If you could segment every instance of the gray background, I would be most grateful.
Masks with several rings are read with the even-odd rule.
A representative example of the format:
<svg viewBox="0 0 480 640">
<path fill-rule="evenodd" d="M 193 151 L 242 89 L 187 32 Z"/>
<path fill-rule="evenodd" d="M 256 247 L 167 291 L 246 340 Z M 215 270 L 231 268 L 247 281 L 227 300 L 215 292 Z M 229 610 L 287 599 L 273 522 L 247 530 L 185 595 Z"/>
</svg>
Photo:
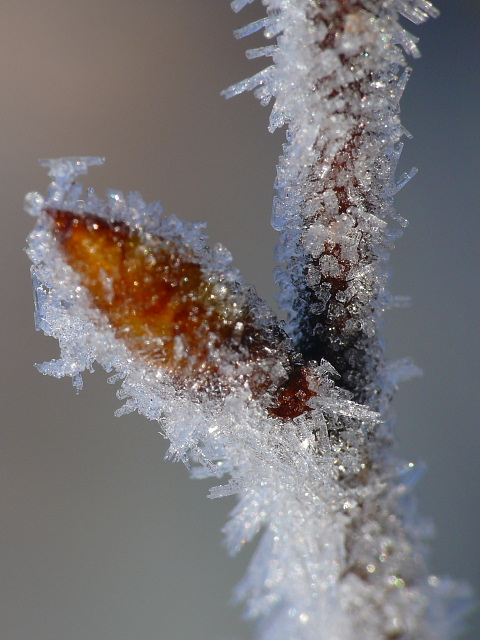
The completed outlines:
<svg viewBox="0 0 480 640">
<path fill-rule="evenodd" d="M 238 559 L 228 559 L 221 546 L 220 529 L 234 500 L 207 501 L 207 484 L 190 480 L 184 467 L 161 461 L 167 446 L 154 424 L 136 416 L 112 418 L 119 403 L 103 372 L 85 376 L 85 390 L 78 397 L 68 381 L 42 377 L 32 365 L 58 355 L 54 341 L 34 332 L 28 262 L 21 249 L 33 222 L 21 211 L 24 192 L 44 189 L 48 181 L 36 158 L 87 154 L 108 156 L 105 169 L 93 169 L 87 183 L 99 188 L 139 189 L 147 200 L 161 199 L 167 212 L 194 220 L 208 220 L 211 239 L 228 245 L 246 278 L 272 303 L 275 291 L 272 281 L 274 234 L 269 225 L 275 165 L 283 135 L 266 133 L 268 112 L 247 95 L 226 103 L 219 95 L 220 90 L 260 69 L 261 62 L 244 60 L 245 46 L 257 46 L 261 38 L 236 43 L 231 31 L 261 13 L 260 7 L 250 7 L 238 17 L 231 13 L 226 0 L 3 0 L 0 11 L 0 71 L 2 275 L 2 396 L 0 511 L 1 568 L 0 631 L 1 640 L 228 640 L 249 638 L 249 630 L 239 622 L 239 612 L 228 606 L 231 589 L 241 576 L 252 549 L 245 550 Z M 386 332 L 391 357 L 411 355 L 426 375 L 403 385 L 396 400 L 397 430 L 402 456 L 426 460 L 429 470 L 418 491 L 421 512 L 434 519 L 438 531 L 431 558 L 432 571 L 466 579 L 480 587 L 478 541 L 479 508 L 478 353 L 478 305 L 479 83 L 479 0 L 438 1 L 443 17 L 415 30 L 421 37 L 422 60 L 416 62 L 403 104 L 403 122 L 416 137 L 406 145 L 401 170 L 417 165 L 421 173 L 396 199 L 401 213 L 412 221 L 394 256 L 392 290 L 413 296 L 413 308 L 389 313 Z M 478 638 L 480 623 L 476 617 L 467 638 Z"/>
</svg>

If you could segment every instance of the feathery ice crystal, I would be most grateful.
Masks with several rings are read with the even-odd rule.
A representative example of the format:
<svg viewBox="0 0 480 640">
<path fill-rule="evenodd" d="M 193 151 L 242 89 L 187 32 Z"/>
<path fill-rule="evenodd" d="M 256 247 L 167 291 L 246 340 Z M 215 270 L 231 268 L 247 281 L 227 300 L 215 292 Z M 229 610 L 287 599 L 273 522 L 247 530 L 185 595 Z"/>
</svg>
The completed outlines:
<svg viewBox="0 0 480 640">
<path fill-rule="evenodd" d="M 252 89 L 264 105 L 274 98 L 270 129 L 287 125 L 287 142 L 278 169 L 273 225 L 280 233 L 277 281 L 289 318 L 286 331 L 232 266 L 229 252 L 219 244 L 209 249 L 202 226 L 163 216 L 159 204 L 146 205 L 139 194 L 109 191 L 103 201 L 91 189 L 84 195 L 76 178 L 101 158 L 69 158 L 46 161 L 52 180 L 47 196 L 28 194 L 27 209 L 38 221 L 29 239 L 36 304 L 36 326 L 60 341 L 61 359 L 39 366 L 40 371 L 59 377 L 69 375 L 80 389 L 82 372 L 98 362 L 122 384 L 118 395 L 126 401 L 119 414 L 135 410 L 158 422 L 171 443 L 169 454 L 192 467 L 192 476 L 225 479 L 211 491 L 211 498 L 237 493 L 239 503 L 224 531 L 232 553 L 260 532 L 259 546 L 237 596 L 246 602 L 247 615 L 259 619 L 259 638 L 271 640 L 448 640 L 455 634 L 455 601 L 464 594 L 456 584 L 427 574 L 422 553 L 425 528 L 413 518 L 409 493 L 418 474 L 414 465 L 395 461 L 390 450 L 392 435 L 387 406 L 398 381 L 413 372 L 410 363 L 386 364 L 377 330 L 382 311 L 396 302 L 387 290 L 386 261 L 398 232 L 387 227 L 389 217 L 402 227 L 406 222 L 393 211 L 392 198 L 414 173 L 394 178 L 404 132 L 398 117 L 398 102 L 409 74 L 403 53 L 418 55 L 414 39 L 399 24 L 399 13 L 417 23 L 437 13 L 427 0 L 263 0 L 268 16 L 235 32 L 239 38 L 261 29 L 276 43 L 247 52 L 248 57 L 272 56 L 273 65 L 224 92 L 229 96 Z M 250 0 L 234 0 L 233 10 L 240 10 Z"/>
</svg>

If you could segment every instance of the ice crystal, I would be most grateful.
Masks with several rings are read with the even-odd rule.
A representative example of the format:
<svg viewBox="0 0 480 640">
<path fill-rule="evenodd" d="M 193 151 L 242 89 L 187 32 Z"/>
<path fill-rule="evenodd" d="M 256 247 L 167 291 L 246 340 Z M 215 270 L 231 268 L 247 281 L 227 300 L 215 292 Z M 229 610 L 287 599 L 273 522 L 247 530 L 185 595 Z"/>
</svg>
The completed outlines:
<svg viewBox="0 0 480 640">
<path fill-rule="evenodd" d="M 397 105 L 409 74 L 404 55 L 418 55 L 415 40 L 399 24 L 399 14 L 419 23 L 436 12 L 427 0 L 264 0 L 268 16 L 236 31 L 239 38 L 261 30 L 276 42 L 247 52 L 248 57 L 271 57 L 274 64 L 225 92 L 228 97 L 252 89 L 264 105 L 274 99 L 269 129 L 287 125 L 287 141 L 278 169 L 272 225 L 280 232 L 277 279 L 284 308 L 290 312 L 287 331 L 232 266 L 229 252 L 222 246 L 207 247 L 204 226 L 164 216 L 158 203 L 147 205 L 138 193 L 108 192 L 104 199 L 77 183 L 77 176 L 103 161 L 97 158 L 68 158 L 46 161 L 52 181 L 46 195 L 28 194 L 26 207 L 38 221 L 29 239 L 38 328 L 59 340 L 61 358 L 38 367 L 45 374 L 70 377 L 79 389 L 84 371 L 99 363 L 121 384 L 118 394 L 125 402 L 119 414 L 136 410 L 158 423 L 170 442 L 169 456 L 187 463 L 193 476 L 218 478 L 210 498 L 236 494 L 239 501 L 224 531 L 232 554 L 258 534 L 258 547 L 247 574 L 236 593 L 250 617 L 259 619 L 259 639 L 268 640 L 437 640 L 453 638 L 456 616 L 451 604 L 463 593 L 454 583 L 427 574 L 422 543 L 429 530 L 416 518 L 410 494 L 419 472 L 415 464 L 396 461 L 391 452 L 392 432 L 387 406 L 397 383 L 414 369 L 410 362 L 386 363 L 377 328 L 384 309 L 396 302 L 387 289 L 386 260 L 399 231 L 388 227 L 387 220 L 406 225 L 393 209 L 392 197 L 415 173 L 395 178 L 403 131 Z M 244 8 L 251 0 L 234 0 L 233 10 Z"/>
</svg>

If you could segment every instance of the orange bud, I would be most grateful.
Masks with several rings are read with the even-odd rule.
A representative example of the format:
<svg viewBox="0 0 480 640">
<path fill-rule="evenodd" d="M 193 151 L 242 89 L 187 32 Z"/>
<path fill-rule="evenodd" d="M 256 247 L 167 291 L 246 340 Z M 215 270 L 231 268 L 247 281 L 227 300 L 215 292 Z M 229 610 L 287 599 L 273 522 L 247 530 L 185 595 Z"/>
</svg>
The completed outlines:
<svg viewBox="0 0 480 640">
<path fill-rule="evenodd" d="M 81 283 L 89 292 L 93 305 L 106 315 L 118 338 L 122 339 L 132 351 L 140 355 L 150 363 L 167 368 L 172 372 L 195 375 L 217 369 L 215 354 L 222 345 L 233 340 L 235 329 L 248 315 L 242 297 L 229 289 L 218 275 L 205 273 L 191 250 L 172 240 L 134 231 L 124 222 L 110 222 L 94 214 L 76 214 L 66 210 L 47 209 L 46 213 L 52 218 L 54 238 L 59 242 L 66 261 L 80 277 Z"/>
<path fill-rule="evenodd" d="M 180 383 L 193 379 L 200 388 L 214 388 L 222 384 L 222 367 L 226 362 L 238 373 L 238 382 L 247 382 L 255 398 L 270 391 L 272 396 L 268 410 L 271 415 L 284 419 L 290 419 L 310 410 L 306 403 L 313 393 L 309 388 L 305 366 L 293 365 L 293 352 L 288 348 L 285 333 L 275 324 L 269 326 L 268 334 L 263 326 L 257 322 L 249 305 L 248 297 L 218 273 L 203 267 L 200 260 L 190 248 L 176 240 L 138 231 L 121 221 L 112 222 L 91 213 L 77 214 L 69 211 L 49 208 L 45 210 L 53 223 L 53 237 L 58 242 L 65 260 L 79 276 L 81 284 L 88 291 L 93 306 L 106 316 L 117 338 L 123 340 L 130 350 L 150 365 L 165 368 Z M 271 379 L 271 365 L 279 362 L 283 364 L 286 374 L 280 379 Z"/>
</svg>

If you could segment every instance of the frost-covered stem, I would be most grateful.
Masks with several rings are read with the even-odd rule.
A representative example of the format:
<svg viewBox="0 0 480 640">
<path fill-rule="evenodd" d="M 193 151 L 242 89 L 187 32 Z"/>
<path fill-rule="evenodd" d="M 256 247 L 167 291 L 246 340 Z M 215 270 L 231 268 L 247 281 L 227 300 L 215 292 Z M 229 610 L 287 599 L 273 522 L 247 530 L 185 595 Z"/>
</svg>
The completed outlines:
<svg viewBox="0 0 480 640">
<path fill-rule="evenodd" d="M 297 349 L 307 361 L 329 361 L 338 373 L 337 385 L 349 392 L 354 400 L 382 413 L 384 425 L 365 422 L 356 430 L 345 416 L 327 417 L 328 440 L 334 454 L 335 480 L 346 513 L 337 532 L 341 540 L 337 558 L 336 595 L 344 610 L 330 630 L 304 637 L 410 639 L 440 637 L 427 620 L 429 582 L 418 549 L 420 532 L 407 526 L 401 495 L 407 488 L 392 483 L 391 426 L 388 421 L 388 405 L 399 377 L 408 376 L 408 368 L 386 364 L 379 334 L 379 321 L 384 310 L 396 302 L 387 290 L 387 259 L 400 230 L 387 228 L 388 217 L 405 227 L 406 221 L 393 210 L 393 197 L 416 172 L 415 168 L 398 179 L 394 176 L 402 148 L 401 137 L 406 133 L 399 120 L 399 101 L 409 75 L 404 54 L 418 56 L 415 40 L 399 23 L 399 13 L 417 24 L 438 13 L 427 0 L 262 0 L 267 9 L 267 18 L 236 32 L 240 38 L 263 27 L 267 38 L 277 37 L 276 44 L 248 51 L 247 57 L 272 56 L 274 65 L 225 92 L 228 97 L 251 88 L 264 105 L 274 98 L 269 130 L 287 125 L 287 143 L 279 162 L 272 224 L 281 234 L 276 256 L 281 265 L 276 280 L 281 289 L 281 305 L 288 313 L 288 330 Z M 247 3 L 238 0 L 232 4 L 237 11 Z"/>
<path fill-rule="evenodd" d="M 391 301 L 386 286 L 386 260 L 397 232 L 387 229 L 385 219 L 392 216 L 404 223 L 392 210 L 392 197 L 414 172 L 395 182 L 394 172 L 402 148 L 399 140 L 405 132 L 398 117 L 398 103 L 409 74 L 401 47 L 417 56 L 414 39 L 399 26 L 398 10 L 418 22 L 435 13 L 430 3 L 387 0 L 266 0 L 269 20 L 265 29 L 267 37 L 277 36 L 277 47 L 266 47 L 265 55 L 272 55 L 275 64 L 257 76 L 257 96 L 265 102 L 274 96 L 275 101 L 270 120 L 270 129 L 287 124 L 287 144 L 278 168 L 277 182 L 278 196 L 274 205 L 273 226 L 281 232 L 277 258 L 284 265 L 276 277 L 282 291 L 282 306 L 289 311 L 291 332 L 299 349 L 307 359 L 327 359 L 341 375 L 341 386 L 351 391 L 356 400 L 378 409 L 385 376 L 382 350 L 378 336 L 378 318 Z"/>
<path fill-rule="evenodd" d="M 279 40 L 299 67 L 307 68 L 305 58 L 316 54 L 322 62 L 303 78 L 307 109 L 292 114 L 287 134 L 291 142 L 279 166 L 278 175 L 279 196 L 275 205 L 275 219 L 281 231 L 279 258 L 286 263 L 287 285 L 284 289 L 284 307 L 296 310 L 290 322 L 300 351 L 313 360 L 327 359 L 341 375 L 340 385 L 351 391 L 359 402 L 378 407 L 379 369 L 383 367 L 383 356 L 377 333 L 377 318 L 387 303 L 385 264 L 390 241 L 383 221 L 392 190 L 391 173 L 391 157 L 399 151 L 394 147 L 402 133 L 397 115 L 397 104 L 404 82 L 396 76 L 395 63 L 403 63 L 398 49 L 391 44 L 390 16 L 383 1 L 378 3 L 379 17 L 367 11 L 363 2 L 345 1 L 306 6 L 304 25 L 298 22 L 290 32 L 285 30 Z M 307 36 L 310 41 L 308 54 L 303 50 Z M 313 112 L 312 101 L 322 106 Z M 298 54 L 292 51 L 295 44 L 301 48 Z M 293 238 L 291 225 L 299 235 Z M 305 134 L 313 137 L 305 141 Z"/>
<path fill-rule="evenodd" d="M 261 640 L 452 640 L 454 634 L 450 603 L 460 592 L 454 584 L 427 574 L 423 552 L 424 527 L 418 523 L 409 493 L 418 475 L 415 465 L 394 460 L 388 404 L 397 382 L 412 369 L 407 364 L 386 364 L 377 329 L 383 310 L 394 302 L 387 290 L 386 260 L 397 232 L 387 229 L 387 217 L 405 223 L 393 210 L 392 197 L 413 173 L 394 179 L 404 131 L 398 119 L 398 102 L 408 76 L 403 50 L 417 56 L 414 39 L 399 25 L 399 12 L 417 23 L 436 13 L 427 0 L 264 0 L 268 16 L 236 32 L 240 37 L 261 29 L 278 43 L 250 51 L 248 56 L 271 55 L 275 64 L 226 92 L 228 96 L 252 88 L 264 104 L 274 97 L 270 128 L 287 125 L 287 142 L 279 165 L 273 223 L 280 232 L 278 281 L 289 317 L 288 333 L 232 266 L 230 254 L 220 245 L 208 248 L 202 226 L 163 216 L 157 202 L 147 206 L 138 193 L 109 192 L 103 201 L 90 189 L 85 196 L 76 178 L 100 158 L 68 158 L 46 161 L 52 181 L 46 196 L 28 194 L 27 209 L 38 221 L 28 240 L 37 306 L 36 325 L 60 341 L 61 359 L 39 366 L 41 371 L 58 377 L 68 375 L 81 388 L 81 373 L 99 363 L 123 383 L 118 394 L 127 401 L 119 413 L 136 410 L 157 421 L 171 442 L 170 456 L 192 465 L 195 477 L 229 478 L 211 491 L 211 497 L 237 494 L 239 503 L 224 531 L 232 554 L 258 534 L 259 548 L 236 595 L 246 603 L 247 615 L 258 619 Z M 234 0 L 238 10 L 250 0 Z"/>
</svg>

